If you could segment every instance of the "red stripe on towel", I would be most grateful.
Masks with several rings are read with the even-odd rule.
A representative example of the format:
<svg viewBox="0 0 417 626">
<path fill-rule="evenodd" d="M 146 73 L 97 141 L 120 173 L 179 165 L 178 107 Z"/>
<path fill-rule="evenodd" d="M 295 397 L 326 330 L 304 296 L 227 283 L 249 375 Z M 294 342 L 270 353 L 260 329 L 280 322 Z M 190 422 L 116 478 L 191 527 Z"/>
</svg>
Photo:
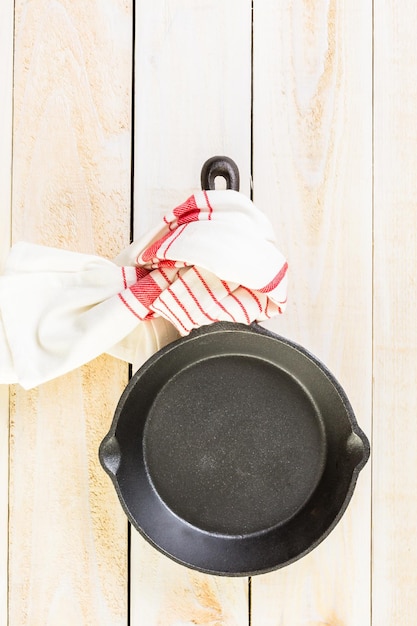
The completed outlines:
<svg viewBox="0 0 417 626">
<path fill-rule="evenodd" d="M 196 326 L 196 323 L 192 318 L 189 312 L 185 306 L 179 299 L 175 293 L 169 288 L 167 289 L 168 292 L 172 297 L 175 301 L 178 306 L 179 306 L 189 319 L 193 326 Z"/>
<path fill-rule="evenodd" d="M 184 286 L 191 297 L 199 309 L 207 318 L 208 319 L 213 322 L 217 321 L 217 320 L 209 315 L 203 308 L 201 304 L 196 296 L 190 287 L 186 282 L 183 277 L 179 274 L 178 273 L 178 278 L 180 281 Z"/>
<path fill-rule="evenodd" d="M 262 293 L 267 293 L 273 291 L 283 279 L 287 271 L 288 267 L 288 263 L 286 262 L 278 273 L 272 280 L 272 281 L 262 288 L 258 289 L 257 290 Z"/>
<path fill-rule="evenodd" d="M 206 190 L 203 190 L 203 193 L 205 197 L 208 209 L 209 209 L 208 220 L 211 220 L 212 218 L 213 209 L 210 203 L 207 192 Z"/>
<path fill-rule="evenodd" d="M 131 313 L 140 320 L 143 321 L 143 318 L 136 313 L 133 309 L 127 302 L 121 294 L 119 293 L 118 295 L 120 299 L 122 302 Z"/>
<path fill-rule="evenodd" d="M 246 309 L 243 304 L 231 290 L 225 281 L 221 281 L 223 285 L 228 292 L 228 295 L 232 297 L 237 303 L 240 307 L 245 317 L 247 324 L 251 323 L 250 322 L 250 319 Z"/>
<path fill-rule="evenodd" d="M 122 275 L 123 279 L 124 289 L 128 288 L 127 287 L 127 283 L 125 269 L 124 267 L 121 268 L 122 272 Z"/>
<path fill-rule="evenodd" d="M 156 254 L 161 245 L 170 237 L 173 235 L 170 231 L 152 244 L 146 249 L 141 256 L 145 263 L 150 261 L 156 257 Z"/>
<path fill-rule="evenodd" d="M 159 296 L 163 290 L 157 283 L 153 278 L 151 274 L 150 274 L 130 287 L 130 290 L 133 295 L 141 304 L 147 308 L 149 308 L 152 304 Z"/>
<path fill-rule="evenodd" d="M 136 265 L 135 269 L 136 273 L 136 279 L 137 281 L 142 279 L 148 275 L 149 274 L 149 270 L 143 267 L 137 267 Z"/>
<path fill-rule="evenodd" d="M 248 294 L 249 293 L 256 302 L 260 312 L 261 314 L 263 311 L 263 309 L 261 303 L 259 299 L 256 295 L 256 293 L 248 288 L 242 285 L 240 285 L 241 289 L 245 290 Z"/>
<path fill-rule="evenodd" d="M 194 265 L 192 268 L 195 272 L 202 283 L 213 300 L 221 309 L 231 317 L 234 322 L 236 322 L 236 320 L 233 316 L 221 303 L 215 296 L 206 282 L 202 276 L 198 271 Z"/>
<path fill-rule="evenodd" d="M 164 258 L 166 258 L 166 255 L 168 251 L 171 246 L 175 241 L 184 231 L 188 224 L 189 223 L 185 223 L 178 231 L 172 239 L 166 248 L 164 254 Z"/>
<path fill-rule="evenodd" d="M 173 214 L 177 217 L 178 225 L 186 224 L 199 219 L 200 209 L 196 203 L 195 196 L 190 196 L 184 203 L 177 207 L 173 210 Z"/>
<path fill-rule="evenodd" d="M 171 315 L 171 316 L 177 320 L 178 324 L 177 325 L 176 323 L 177 329 L 179 324 L 187 334 L 189 331 L 189 329 L 185 327 L 181 320 L 178 317 L 162 299 L 160 296 L 159 300 Z M 162 313 L 163 317 L 166 317 L 166 314 L 160 309 L 159 309 L 153 305 L 153 309 Z"/>
<path fill-rule="evenodd" d="M 160 265 L 159 270 L 160 273 L 167 283 L 167 285 L 171 285 L 173 281 L 173 279 L 172 281 L 164 270 L 162 266 L 161 267 Z M 174 281 L 177 277 L 177 274 L 175 274 L 174 279 Z M 169 265 L 168 267 L 172 267 L 176 266 L 174 265 Z M 164 265 L 166 268 L 167 266 L 164 263 Z M 176 262 L 171 262 L 174 263 Z"/>
</svg>

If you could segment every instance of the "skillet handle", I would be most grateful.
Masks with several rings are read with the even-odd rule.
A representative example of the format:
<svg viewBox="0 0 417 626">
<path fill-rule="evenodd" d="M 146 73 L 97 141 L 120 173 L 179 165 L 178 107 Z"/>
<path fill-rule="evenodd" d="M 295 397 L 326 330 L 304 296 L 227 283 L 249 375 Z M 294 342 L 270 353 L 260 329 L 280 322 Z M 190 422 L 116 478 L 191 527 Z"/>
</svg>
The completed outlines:
<svg viewBox="0 0 417 626">
<path fill-rule="evenodd" d="M 121 453 L 118 441 L 115 436 L 109 433 L 102 441 L 99 448 L 99 458 L 102 465 L 106 472 L 112 477 L 116 477 L 121 461 Z"/>
<path fill-rule="evenodd" d="M 201 171 L 201 184 L 202 190 L 215 190 L 215 178 L 218 176 L 225 177 L 227 188 L 235 191 L 239 191 L 240 181 L 239 169 L 234 161 L 228 157 L 224 156 L 215 156 L 207 160 L 204 164 Z"/>
</svg>

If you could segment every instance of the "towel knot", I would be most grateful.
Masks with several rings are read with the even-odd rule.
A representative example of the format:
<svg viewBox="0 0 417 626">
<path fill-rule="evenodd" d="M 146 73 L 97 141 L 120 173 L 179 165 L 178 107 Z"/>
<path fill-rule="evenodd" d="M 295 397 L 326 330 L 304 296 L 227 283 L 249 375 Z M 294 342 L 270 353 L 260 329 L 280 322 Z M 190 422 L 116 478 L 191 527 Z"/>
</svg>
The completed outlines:
<svg viewBox="0 0 417 626">
<path fill-rule="evenodd" d="M 275 245 L 272 227 L 265 215 L 244 195 L 233 190 L 198 192 L 167 214 L 155 229 L 123 251 L 113 262 L 104 258 L 26 243 L 18 243 L 11 249 L 4 275 L 0 277 L 0 383 L 18 382 L 27 389 L 70 371 L 105 352 L 136 364 L 176 337 L 188 334 L 193 328 L 219 321 L 250 323 L 265 320 L 283 312 L 286 303 L 287 283 L 287 262 Z"/>
</svg>

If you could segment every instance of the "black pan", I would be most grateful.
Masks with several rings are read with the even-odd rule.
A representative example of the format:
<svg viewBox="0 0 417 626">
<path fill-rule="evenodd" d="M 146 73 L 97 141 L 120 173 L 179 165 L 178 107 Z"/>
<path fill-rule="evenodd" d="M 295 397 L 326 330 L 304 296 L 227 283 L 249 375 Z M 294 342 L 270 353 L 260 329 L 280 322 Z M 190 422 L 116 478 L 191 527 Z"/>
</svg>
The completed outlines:
<svg viewBox="0 0 417 626">
<path fill-rule="evenodd" d="M 327 368 L 304 348 L 259 326 L 218 322 L 191 332 L 188 336 L 170 344 L 151 357 L 133 376 L 120 399 L 110 431 L 100 446 L 100 461 L 112 480 L 127 516 L 137 530 L 162 553 L 187 566 L 207 573 L 232 576 L 260 574 L 287 565 L 308 553 L 326 537 L 341 518 L 351 498 L 358 475 L 369 457 L 369 442 L 359 427 L 346 394 Z"/>
</svg>

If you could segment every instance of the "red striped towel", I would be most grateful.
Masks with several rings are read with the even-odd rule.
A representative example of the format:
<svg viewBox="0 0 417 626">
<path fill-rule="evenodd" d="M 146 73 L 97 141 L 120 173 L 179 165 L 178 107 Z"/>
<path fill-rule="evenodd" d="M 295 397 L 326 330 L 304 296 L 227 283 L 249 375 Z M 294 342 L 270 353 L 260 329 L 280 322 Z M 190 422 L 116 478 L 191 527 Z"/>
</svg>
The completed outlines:
<svg viewBox="0 0 417 626">
<path fill-rule="evenodd" d="M 135 242 L 113 262 L 100 257 L 54 249 L 26 243 L 18 243 L 11 250 L 4 275 L 0 279 L 0 383 L 18 382 L 27 389 L 63 374 L 106 352 L 138 365 L 158 349 L 179 335 L 187 335 L 193 328 L 219 321 L 251 322 L 265 320 L 282 312 L 286 304 L 287 263 L 275 246 L 271 224 L 263 213 L 243 194 L 229 190 L 198 192 L 163 218 L 163 223 L 139 241 Z"/>
</svg>

